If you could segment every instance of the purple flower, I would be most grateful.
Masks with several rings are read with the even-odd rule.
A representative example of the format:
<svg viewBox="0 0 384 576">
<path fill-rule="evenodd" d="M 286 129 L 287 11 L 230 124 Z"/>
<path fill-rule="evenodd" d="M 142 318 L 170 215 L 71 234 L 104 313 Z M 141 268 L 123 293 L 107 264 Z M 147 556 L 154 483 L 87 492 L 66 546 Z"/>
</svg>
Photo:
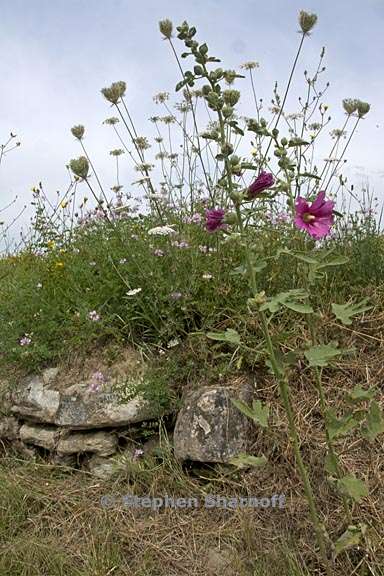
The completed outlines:
<svg viewBox="0 0 384 576">
<path fill-rule="evenodd" d="M 274 183 L 274 179 L 272 174 L 262 171 L 253 183 L 248 187 L 247 195 L 248 199 L 254 199 L 258 194 L 266 189 L 271 187 Z"/>
<path fill-rule="evenodd" d="M 32 341 L 30 337 L 28 335 L 24 335 L 19 341 L 20 346 L 26 346 L 30 345 Z"/>
<path fill-rule="evenodd" d="M 335 203 L 331 200 L 325 200 L 325 192 L 321 190 L 313 203 L 309 205 L 307 201 L 302 197 L 298 197 L 296 201 L 296 213 L 294 221 L 297 228 L 307 231 L 310 235 L 316 239 L 320 239 L 328 234 L 333 223 L 333 209 Z"/>
<path fill-rule="evenodd" d="M 205 214 L 206 220 L 206 228 L 208 232 L 213 232 L 219 229 L 223 229 L 225 226 L 224 220 L 225 214 L 225 209 L 208 209 Z"/>
</svg>

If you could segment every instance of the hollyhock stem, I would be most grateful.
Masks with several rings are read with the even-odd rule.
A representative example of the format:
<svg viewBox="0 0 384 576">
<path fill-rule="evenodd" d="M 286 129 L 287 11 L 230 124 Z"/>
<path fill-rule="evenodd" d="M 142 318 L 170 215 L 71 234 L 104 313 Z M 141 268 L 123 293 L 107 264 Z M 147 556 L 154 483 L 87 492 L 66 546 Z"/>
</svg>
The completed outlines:
<svg viewBox="0 0 384 576">
<path fill-rule="evenodd" d="M 320 405 L 323 421 L 325 422 L 327 407 L 327 403 L 322 382 L 321 373 L 318 367 L 314 367 L 316 386 L 319 395 Z M 332 440 L 331 440 L 327 426 L 325 426 L 325 434 L 327 447 L 332 464 L 336 472 L 336 476 L 339 481 L 342 477 L 342 472 L 334 449 Z M 341 493 L 344 511 L 349 525 L 353 524 L 352 516 L 347 497 L 344 493 Z M 316 332 L 312 318 L 308 318 L 308 322 L 313 346 L 317 344 Z"/>
</svg>

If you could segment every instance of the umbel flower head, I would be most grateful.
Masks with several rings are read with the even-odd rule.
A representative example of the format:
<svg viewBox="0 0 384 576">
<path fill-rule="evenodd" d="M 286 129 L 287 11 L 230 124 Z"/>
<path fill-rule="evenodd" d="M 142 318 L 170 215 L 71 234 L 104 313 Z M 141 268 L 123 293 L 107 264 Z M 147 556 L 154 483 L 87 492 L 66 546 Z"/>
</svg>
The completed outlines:
<svg viewBox="0 0 384 576">
<path fill-rule="evenodd" d="M 357 111 L 358 105 L 358 100 L 356 99 L 347 98 L 342 101 L 343 108 L 348 115 L 350 115 Z"/>
<path fill-rule="evenodd" d="M 262 171 L 253 183 L 248 187 L 247 195 L 248 199 L 252 199 L 256 197 L 259 193 L 271 187 L 274 183 L 274 179 L 272 174 Z"/>
<path fill-rule="evenodd" d="M 72 159 L 70 162 L 70 167 L 72 171 L 75 175 L 76 176 L 82 179 L 86 179 L 89 171 L 89 164 L 87 159 L 85 156 L 81 156 L 77 159 Z"/>
<path fill-rule="evenodd" d="M 303 34 L 308 34 L 315 25 L 317 21 L 317 15 L 312 13 L 308 13 L 308 12 L 302 10 L 299 14 L 299 23 Z"/>
<path fill-rule="evenodd" d="M 76 125 L 71 128 L 71 132 L 76 139 L 80 140 L 82 139 L 84 135 L 85 129 L 83 125 Z"/>
<path fill-rule="evenodd" d="M 219 208 L 217 209 L 210 209 L 206 210 L 205 217 L 206 230 L 209 232 L 213 232 L 219 229 L 225 228 L 225 224 L 224 220 L 225 216 L 225 210 Z"/>
<path fill-rule="evenodd" d="M 110 87 L 104 88 L 101 91 L 105 98 L 111 103 L 116 105 L 121 98 L 125 95 L 126 87 L 126 83 L 123 81 L 113 82 Z"/>
<path fill-rule="evenodd" d="M 170 39 L 172 36 L 173 26 L 172 21 L 168 19 L 164 19 L 159 22 L 159 28 L 165 39 Z"/>
<path fill-rule="evenodd" d="M 327 235 L 329 232 L 333 223 L 333 216 L 334 202 L 331 200 L 325 200 L 325 191 L 320 191 L 315 200 L 310 205 L 303 197 L 298 197 L 296 201 L 296 212 L 294 222 L 297 228 L 304 230 L 310 234 L 314 239 L 319 239 Z"/>
<path fill-rule="evenodd" d="M 366 115 L 369 111 L 370 109 L 370 105 L 369 103 L 358 100 L 357 106 L 357 110 L 359 118 L 361 118 Z"/>
</svg>

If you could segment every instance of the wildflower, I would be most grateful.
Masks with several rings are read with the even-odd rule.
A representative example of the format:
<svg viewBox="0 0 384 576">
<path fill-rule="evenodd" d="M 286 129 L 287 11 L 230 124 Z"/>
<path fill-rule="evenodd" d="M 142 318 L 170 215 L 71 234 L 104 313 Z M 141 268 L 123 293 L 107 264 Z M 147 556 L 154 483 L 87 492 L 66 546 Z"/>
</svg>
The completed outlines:
<svg viewBox="0 0 384 576">
<path fill-rule="evenodd" d="M 119 122 L 119 118 L 115 117 L 110 117 L 103 121 L 103 124 L 109 125 L 113 125 L 112 126 L 118 123 Z"/>
<path fill-rule="evenodd" d="M 170 39 L 172 36 L 173 26 L 172 21 L 168 19 L 164 19 L 159 22 L 159 28 L 165 39 Z"/>
<path fill-rule="evenodd" d="M 308 12 L 302 10 L 299 14 L 299 23 L 303 34 L 308 34 L 310 31 L 315 25 L 317 21 L 317 15 L 312 13 L 306 13 Z"/>
<path fill-rule="evenodd" d="M 115 149 L 110 151 L 110 155 L 114 156 L 116 157 L 121 155 L 125 153 L 123 149 Z"/>
<path fill-rule="evenodd" d="M 107 88 L 103 88 L 101 91 L 103 95 L 107 100 L 113 104 L 117 104 L 120 98 L 121 98 L 125 95 L 126 87 L 126 83 L 123 81 L 119 81 L 111 84 L 111 86 Z"/>
<path fill-rule="evenodd" d="M 359 118 L 361 118 L 369 112 L 370 108 L 370 107 L 369 103 L 358 100 L 357 106 L 357 110 Z"/>
<path fill-rule="evenodd" d="M 210 209 L 206 210 L 206 228 L 208 232 L 213 232 L 219 229 L 223 229 L 225 226 L 224 220 L 225 214 L 225 209 Z"/>
<path fill-rule="evenodd" d="M 350 115 L 354 113 L 357 109 L 358 105 L 358 100 L 356 99 L 346 98 L 348 99 L 343 99 L 342 104 L 345 111 L 348 115 Z"/>
<path fill-rule="evenodd" d="M 213 275 L 209 273 L 204 273 L 202 276 L 202 277 L 204 280 L 208 280 L 213 278 Z"/>
<path fill-rule="evenodd" d="M 331 200 L 325 200 L 325 192 L 321 190 L 314 201 L 310 206 L 304 198 L 298 197 L 296 201 L 296 213 L 294 221 L 296 227 L 307 231 L 310 235 L 316 239 L 322 238 L 328 234 L 333 223 L 333 214 L 334 202 Z"/>
<path fill-rule="evenodd" d="M 100 320 L 100 315 L 94 310 L 93 310 L 88 313 L 88 317 L 91 321 L 96 322 Z"/>
<path fill-rule="evenodd" d="M 133 460 L 136 460 L 140 458 L 144 455 L 144 450 L 142 449 L 135 449 L 133 453 Z"/>
<path fill-rule="evenodd" d="M 71 128 L 71 132 L 76 139 L 80 140 L 82 139 L 84 135 L 85 129 L 83 125 L 76 125 Z"/>
<path fill-rule="evenodd" d="M 189 223 L 201 224 L 200 223 L 202 222 L 202 218 L 201 214 L 197 213 L 194 213 L 189 219 Z"/>
<path fill-rule="evenodd" d="M 177 291 L 173 292 L 169 295 L 170 299 L 176 301 L 181 299 L 182 297 L 182 293 L 180 292 L 175 292 Z"/>
<path fill-rule="evenodd" d="M 153 229 L 148 230 L 148 234 L 151 235 L 168 236 L 172 234 L 175 234 L 175 230 L 169 226 L 165 225 L 164 226 L 160 226 L 152 228 Z"/>
<path fill-rule="evenodd" d="M 61 261 L 56 261 L 55 263 L 55 267 L 58 269 L 62 269 L 64 267 L 64 263 Z"/>
<path fill-rule="evenodd" d="M 20 337 L 19 343 L 21 347 L 27 346 L 31 344 L 32 340 L 29 335 L 25 334 L 21 339 Z"/>
<path fill-rule="evenodd" d="M 119 260 L 119 264 L 123 264 L 122 265 L 127 263 L 127 259 L 125 258 L 123 258 Z"/>
<path fill-rule="evenodd" d="M 172 348 L 180 344 L 180 340 L 177 338 L 172 338 L 167 344 L 167 348 Z"/>
<path fill-rule="evenodd" d="M 81 156 L 77 159 L 72 159 L 70 162 L 70 167 L 72 171 L 75 175 L 76 176 L 82 179 L 86 179 L 88 174 L 89 168 L 89 164 L 87 159 L 85 156 Z"/>
<path fill-rule="evenodd" d="M 68 205 L 68 201 L 63 201 L 60 203 L 60 207 L 63 209 L 65 209 Z"/>
<path fill-rule="evenodd" d="M 272 174 L 262 171 L 253 183 L 249 186 L 247 195 L 248 199 L 253 199 L 261 192 L 271 187 L 274 183 L 274 179 Z"/>
<path fill-rule="evenodd" d="M 165 254 L 163 250 L 159 249 L 155 249 L 153 253 L 155 256 L 159 257 L 163 257 Z"/>
<path fill-rule="evenodd" d="M 96 262 L 95 261 L 91 261 L 90 263 L 89 261 L 89 266 L 93 267 L 96 266 Z"/>
<path fill-rule="evenodd" d="M 38 282 L 40 283 L 37 283 L 36 287 L 37 289 L 41 289 L 42 287 L 42 283 Z"/>
<path fill-rule="evenodd" d="M 139 287 L 138 288 L 132 289 L 126 292 L 126 295 L 129 296 L 133 296 L 141 292 L 143 288 Z"/>
<path fill-rule="evenodd" d="M 255 61 L 248 61 L 250 62 L 246 62 L 240 65 L 240 68 L 247 70 L 252 70 L 258 68 L 259 68 L 259 63 Z"/>
</svg>

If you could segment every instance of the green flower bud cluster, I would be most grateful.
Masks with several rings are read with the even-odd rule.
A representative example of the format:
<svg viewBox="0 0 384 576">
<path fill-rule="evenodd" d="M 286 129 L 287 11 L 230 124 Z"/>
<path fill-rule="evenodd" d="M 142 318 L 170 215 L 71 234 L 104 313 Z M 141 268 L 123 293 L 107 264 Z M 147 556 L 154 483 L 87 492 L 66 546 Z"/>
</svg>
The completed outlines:
<svg viewBox="0 0 384 576">
<path fill-rule="evenodd" d="M 88 175 L 89 169 L 89 163 L 86 157 L 85 156 L 81 156 L 77 159 L 72 159 L 70 162 L 70 168 L 76 177 L 83 179 L 86 179 Z"/>
<path fill-rule="evenodd" d="M 84 135 L 85 129 L 83 125 L 76 125 L 71 128 L 71 132 L 76 139 L 80 140 L 82 139 Z"/>
<path fill-rule="evenodd" d="M 308 12 L 302 10 L 299 14 L 299 23 L 303 34 L 308 34 L 312 29 L 315 25 L 317 21 L 317 15 L 312 13 L 308 13 Z"/>
</svg>

